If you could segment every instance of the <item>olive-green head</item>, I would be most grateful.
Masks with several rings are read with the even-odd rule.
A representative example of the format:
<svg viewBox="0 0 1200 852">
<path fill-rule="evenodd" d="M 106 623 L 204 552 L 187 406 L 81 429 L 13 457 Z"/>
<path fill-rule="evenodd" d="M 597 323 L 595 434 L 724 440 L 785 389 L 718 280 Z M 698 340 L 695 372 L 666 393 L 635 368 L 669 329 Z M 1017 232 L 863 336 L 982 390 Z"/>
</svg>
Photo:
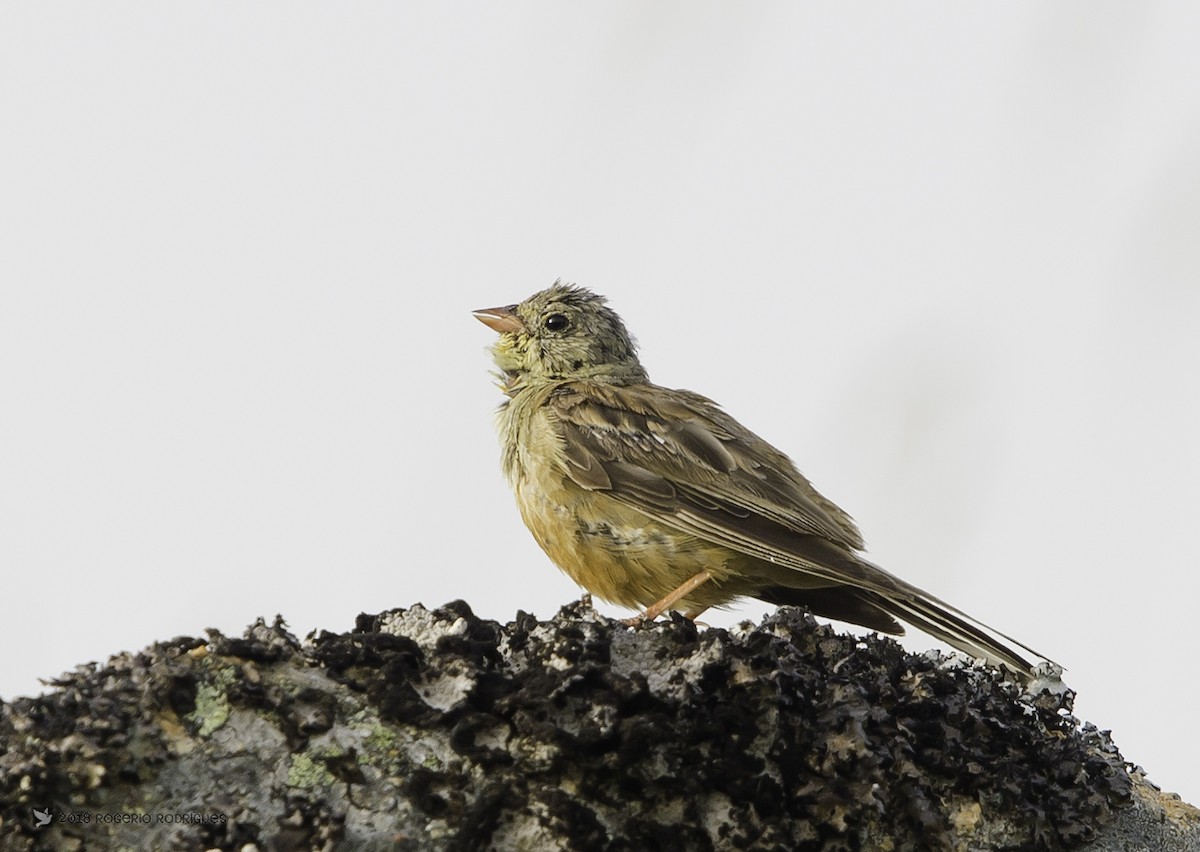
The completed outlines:
<svg viewBox="0 0 1200 852">
<path fill-rule="evenodd" d="M 587 378 L 600 378 L 629 382 L 646 381 L 646 375 L 637 357 L 635 344 L 619 316 L 607 306 L 605 298 L 579 286 L 557 282 L 518 304 L 474 311 L 475 317 L 501 334 L 492 349 L 496 365 L 502 371 L 505 390 L 513 394 L 522 387 L 543 382 Z"/>
</svg>

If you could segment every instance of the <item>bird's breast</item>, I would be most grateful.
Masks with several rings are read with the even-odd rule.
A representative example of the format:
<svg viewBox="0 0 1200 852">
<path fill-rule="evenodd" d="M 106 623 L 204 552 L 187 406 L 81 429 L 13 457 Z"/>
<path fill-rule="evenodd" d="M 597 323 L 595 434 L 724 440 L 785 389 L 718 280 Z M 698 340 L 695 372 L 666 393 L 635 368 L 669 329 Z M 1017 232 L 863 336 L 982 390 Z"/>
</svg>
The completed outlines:
<svg viewBox="0 0 1200 852">
<path fill-rule="evenodd" d="M 536 540 L 553 562 L 577 583 L 599 598 L 629 607 L 646 606 L 667 594 L 696 571 L 685 566 L 695 561 L 695 553 L 689 553 L 689 537 L 663 528 L 639 513 L 625 508 L 608 496 L 583 491 L 569 483 L 545 482 L 533 477 L 524 481 L 516 494 L 523 519 Z"/>
</svg>

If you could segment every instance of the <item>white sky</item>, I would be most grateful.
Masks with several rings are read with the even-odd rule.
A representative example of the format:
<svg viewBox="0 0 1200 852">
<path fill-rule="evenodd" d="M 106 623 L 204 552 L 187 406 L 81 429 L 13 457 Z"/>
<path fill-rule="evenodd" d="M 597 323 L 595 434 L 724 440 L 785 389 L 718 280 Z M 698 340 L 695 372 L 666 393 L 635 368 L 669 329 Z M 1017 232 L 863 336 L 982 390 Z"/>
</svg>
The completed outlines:
<svg viewBox="0 0 1200 852">
<path fill-rule="evenodd" d="M 544 558 L 522 525 L 498 468 L 487 330 L 468 311 L 519 300 L 561 276 L 607 294 L 639 339 L 652 379 L 706 393 L 781 449 L 862 524 L 873 560 L 1065 663 L 1081 716 L 1098 723 L 1159 784 L 1200 803 L 1200 743 L 1188 732 L 1199 707 L 1194 622 L 1200 590 L 1200 334 L 1200 7 L 1193 4 L 813 4 L 289 3 L 2 4 L 0 29 L 0 697 L 27 694 L 72 665 L 212 626 L 236 635 L 257 616 L 283 613 L 295 631 L 350 629 L 358 612 L 466 598 L 478 614 L 506 622 L 521 608 L 546 618 L 579 591 Z M 708 621 L 726 625 L 769 609 L 754 602 Z"/>
</svg>

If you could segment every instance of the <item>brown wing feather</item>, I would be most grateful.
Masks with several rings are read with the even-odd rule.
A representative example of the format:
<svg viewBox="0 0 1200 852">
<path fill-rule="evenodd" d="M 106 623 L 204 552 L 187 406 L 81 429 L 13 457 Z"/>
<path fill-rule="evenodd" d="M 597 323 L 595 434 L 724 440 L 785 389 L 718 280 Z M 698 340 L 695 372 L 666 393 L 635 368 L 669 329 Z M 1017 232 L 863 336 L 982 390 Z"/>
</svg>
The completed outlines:
<svg viewBox="0 0 1200 852">
<path fill-rule="evenodd" d="M 783 565 L 830 583 L 857 588 L 864 609 L 876 612 L 873 620 L 854 620 L 882 628 L 894 625 L 889 616 L 898 617 L 973 654 L 989 657 L 1028 673 L 1030 662 L 990 634 L 994 634 L 1039 657 L 1033 650 L 853 554 L 863 546 L 861 535 L 850 517 L 814 489 L 785 455 L 755 436 L 704 397 L 684 391 L 669 391 L 651 386 L 612 386 L 596 382 L 575 382 L 559 387 L 545 403 L 564 440 L 565 474 L 581 488 L 600 490 L 673 528 L 772 563 Z"/>
<path fill-rule="evenodd" d="M 568 473 L 574 479 L 577 470 L 587 470 L 593 458 L 606 468 L 615 461 L 632 465 L 677 487 L 681 509 L 692 503 L 701 508 L 716 505 L 739 517 L 760 516 L 796 533 L 823 538 L 852 550 L 862 548 L 862 537 L 851 519 L 812 487 L 785 455 L 755 436 L 705 398 L 682 391 L 664 391 L 653 386 L 613 387 L 598 383 L 575 382 L 561 388 L 547 401 L 563 433 L 565 451 L 573 464 Z M 582 487 L 593 487 L 588 481 L 578 481 Z"/>
</svg>

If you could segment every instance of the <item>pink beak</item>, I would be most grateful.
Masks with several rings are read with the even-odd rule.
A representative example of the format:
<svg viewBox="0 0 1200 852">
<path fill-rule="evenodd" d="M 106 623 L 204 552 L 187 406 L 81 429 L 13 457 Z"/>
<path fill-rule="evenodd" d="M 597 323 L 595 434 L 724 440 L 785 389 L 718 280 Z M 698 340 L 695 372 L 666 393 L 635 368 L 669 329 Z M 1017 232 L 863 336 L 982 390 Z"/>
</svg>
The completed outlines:
<svg viewBox="0 0 1200 852">
<path fill-rule="evenodd" d="M 474 317 L 498 333 L 507 333 L 524 331 L 525 327 L 521 319 L 515 312 L 516 304 L 511 306 L 476 310 L 472 312 Z"/>
</svg>

